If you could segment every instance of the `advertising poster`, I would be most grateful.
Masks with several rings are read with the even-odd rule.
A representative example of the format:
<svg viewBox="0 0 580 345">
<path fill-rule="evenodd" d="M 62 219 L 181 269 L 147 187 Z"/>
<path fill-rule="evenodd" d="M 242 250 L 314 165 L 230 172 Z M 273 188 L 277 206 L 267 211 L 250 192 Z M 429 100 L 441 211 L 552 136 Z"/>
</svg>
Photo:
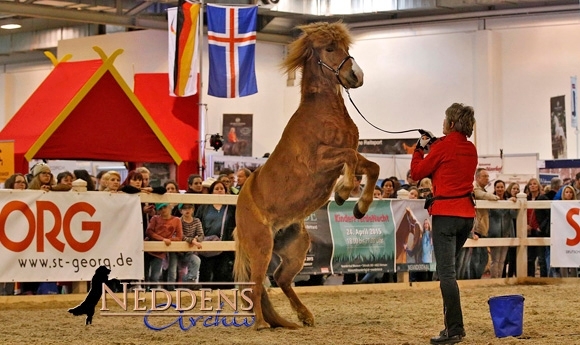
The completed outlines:
<svg viewBox="0 0 580 345">
<path fill-rule="evenodd" d="M 224 155 L 233 156 L 252 156 L 252 150 L 253 114 L 223 114 L 223 131 L 224 143 L 223 147 Z"/>
<path fill-rule="evenodd" d="M 16 281 L 21 282 L 57 281 L 75 281 L 90 280 L 99 266 L 104 265 L 113 270 L 117 279 L 143 279 L 144 267 L 140 201 L 137 195 L 96 192 L 77 193 L 69 192 L 63 193 L 54 192 L 46 193 L 34 191 L 8 192 L 0 191 L 0 269 L 0 282 Z"/>
<path fill-rule="evenodd" d="M 357 220 L 352 214 L 356 201 L 347 201 L 340 207 L 333 201 L 328 204 L 329 222 L 334 245 L 332 260 L 333 272 L 353 273 L 378 271 L 389 272 L 394 272 L 394 233 L 395 227 L 390 200 L 375 200 L 371 205 L 369 210 L 363 218 Z"/>
<path fill-rule="evenodd" d="M 331 272 L 331 264 L 333 249 L 333 245 L 332 236 L 330 230 L 327 206 L 327 205 L 314 212 L 305 220 L 305 226 L 310 236 L 311 244 L 305 260 L 304 267 L 301 273 L 304 274 L 326 274 Z"/>
<path fill-rule="evenodd" d="M 15 167 L 14 166 L 14 141 L 0 141 L 0 183 L 4 183 L 14 172 Z"/>
<path fill-rule="evenodd" d="M 550 117 L 551 125 L 552 153 L 553 159 L 563 159 L 567 158 L 567 141 L 566 128 L 565 101 L 565 96 L 558 96 L 550 98 L 550 105 L 551 113 Z"/>
<path fill-rule="evenodd" d="M 424 200 L 405 200 L 404 202 L 392 202 L 392 210 L 396 227 L 396 243 L 395 247 L 396 257 L 396 267 L 397 271 L 435 271 L 435 260 L 434 258 L 431 219 L 428 213 L 424 208 Z"/>
<path fill-rule="evenodd" d="M 556 201 L 551 203 L 551 239 L 550 266 L 555 267 L 562 267 L 575 268 L 580 267 L 580 201 L 569 202 L 567 201 Z"/>
<path fill-rule="evenodd" d="M 417 140 L 417 138 L 413 138 L 409 139 L 401 138 L 403 139 L 359 139 L 358 152 L 362 153 L 385 154 L 413 154 Z"/>
</svg>

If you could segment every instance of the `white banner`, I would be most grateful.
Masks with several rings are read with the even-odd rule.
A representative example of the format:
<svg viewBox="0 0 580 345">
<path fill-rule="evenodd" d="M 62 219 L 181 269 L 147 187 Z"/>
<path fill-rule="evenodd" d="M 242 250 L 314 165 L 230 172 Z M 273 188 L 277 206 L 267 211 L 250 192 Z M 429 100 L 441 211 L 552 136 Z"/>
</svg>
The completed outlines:
<svg viewBox="0 0 580 345">
<path fill-rule="evenodd" d="M 551 203 L 551 242 L 550 265 L 554 267 L 580 267 L 580 201 L 570 202 L 566 201 L 562 202 L 555 201 Z"/>
<path fill-rule="evenodd" d="M 118 194 L 111 194 L 103 192 L 53 192 L 0 190 L 0 282 L 78 281 L 91 279 L 97 267 L 104 265 L 112 270 L 110 278 L 129 279 L 143 279 L 144 270 L 143 255 L 143 234 L 140 201 L 138 195 Z"/>
</svg>

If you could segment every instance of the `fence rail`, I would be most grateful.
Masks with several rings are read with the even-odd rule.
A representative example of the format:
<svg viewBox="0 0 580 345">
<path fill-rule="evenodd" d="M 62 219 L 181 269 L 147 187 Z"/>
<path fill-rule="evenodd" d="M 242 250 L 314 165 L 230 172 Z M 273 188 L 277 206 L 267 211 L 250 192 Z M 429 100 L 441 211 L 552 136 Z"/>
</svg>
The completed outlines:
<svg viewBox="0 0 580 345">
<path fill-rule="evenodd" d="M 552 201 L 528 201 L 525 193 L 518 194 L 516 202 L 508 201 L 494 201 L 476 200 L 476 208 L 489 209 L 514 209 L 518 210 L 518 214 L 516 222 L 516 238 L 482 238 L 477 240 L 471 239 L 467 240 L 465 247 L 482 247 L 513 246 L 517 247 L 517 260 L 516 275 L 524 278 L 527 274 L 527 246 L 550 246 L 550 238 L 527 238 L 527 209 L 543 209 L 550 208 Z M 237 201 L 237 196 L 229 195 L 187 194 L 167 194 L 163 195 L 147 194 L 140 194 L 141 202 L 158 203 L 162 202 L 177 203 L 212 204 L 228 204 L 235 205 Z M 144 246 L 144 251 L 165 251 L 169 252 L 180 251 L 192 250 L 186 242 L 174 242 L 167 246 L 162 242 L 151 242 L 145 241 Z M 222 242 L 203 242 L 203 248 L 199 251 L 231 251 L 235 250 L 234 241 L 224 241 Z M 400 198 L 405 200 L 405 195 Z M 569 202 L 567 201 L 557 201 L 560 202 Z"/>
</svg>

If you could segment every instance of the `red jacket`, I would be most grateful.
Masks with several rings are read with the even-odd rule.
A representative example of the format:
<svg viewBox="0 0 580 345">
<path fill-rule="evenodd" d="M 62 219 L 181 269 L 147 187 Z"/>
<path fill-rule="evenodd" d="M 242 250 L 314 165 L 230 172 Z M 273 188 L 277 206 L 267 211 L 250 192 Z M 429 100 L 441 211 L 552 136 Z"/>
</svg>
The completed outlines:
<svg viewBox="0 0 580 345">
<path fill-rule="evenodd" d="M 448 197 L 465 195 L 473 191 L 474 174 L 478 163 L 477 149 L 461 132 L 451 132 L 446 136 L 439 139 L 432 144 L 428 155 L 424 157 L 423 150 L 416 150 L 413 154 L 411 165 L 411 179 L 418 181 L 427 176 L 432 179 L 434 197 L 440 196 Z M 471 197 L 447 199 L 435 200 L 429 211 L 431 215 L 454 216 L 468 218 L 475 217 L 475 210 Z"/>
</svg>

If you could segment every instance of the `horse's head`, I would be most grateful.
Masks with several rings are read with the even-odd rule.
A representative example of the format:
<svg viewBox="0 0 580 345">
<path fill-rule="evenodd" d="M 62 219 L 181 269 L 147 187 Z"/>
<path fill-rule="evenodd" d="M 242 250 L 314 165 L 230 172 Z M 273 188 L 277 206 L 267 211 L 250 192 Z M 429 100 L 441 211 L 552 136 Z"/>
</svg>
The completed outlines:
<svg viewBox="0 0 580 345">
<path fill-rule="evenodd" d="M 356 88 L 362 86 L 363 82 L 363 71 L 349 54 L 349 48 L 352 41 L 346 25 L 340 22 L 330 23 L 320 22 L 297 27 L 302 31 L 302 35 L 290 45 L 288 55 L 283 65 L 287 72 L 302 68 L 308 63 L 314 63 L 318 65 L 322 73 L 346 88 Z"/>
</svg>

